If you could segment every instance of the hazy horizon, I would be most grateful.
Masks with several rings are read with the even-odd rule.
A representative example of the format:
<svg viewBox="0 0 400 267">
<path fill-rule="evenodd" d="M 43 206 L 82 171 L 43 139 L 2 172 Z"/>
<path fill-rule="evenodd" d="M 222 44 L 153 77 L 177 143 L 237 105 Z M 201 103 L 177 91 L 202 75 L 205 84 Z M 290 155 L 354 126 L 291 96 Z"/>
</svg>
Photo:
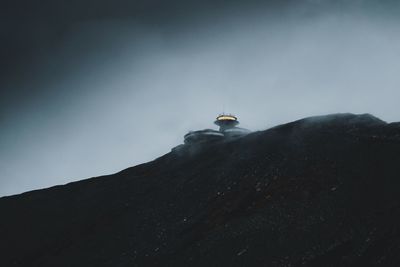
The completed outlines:
<svg viewBox="0 0 400 267">
<path fill-rule="evenodd" d="M 155 1 L 152 5 L 137 1 L 124 10 L 125 1 L 116 8 L 101 4 L 90 12 L 72 6 L 64 12 L 53 6 L 36 10 L 18 13 L 22 7 L 9 7 L 13 15 L 3 16 L 1 29 L 6 37 L 1 52 L 5 59 L 2 64 L 1 87 L 0 196 L 9 195 L 116 172 L 129 167 L 152 160 L 168 152 L 173 147 L 183 142 L 183 136 L 187 131 L 208 128 L 217 128 L 213 123 L 216 116 L 223 111 L 237 115 L 242 127 L 255 131 L 310 116 L 338 113 L 369 113 L 388 122 L 399 121 L 400 76 L 396 73 L 400 66 L 400 46 L 398 4 L 392 1 L 314 1 L 235 2 L 229 5 L 220 3 L 171 2 L 166 6 Z"/>
</svg>

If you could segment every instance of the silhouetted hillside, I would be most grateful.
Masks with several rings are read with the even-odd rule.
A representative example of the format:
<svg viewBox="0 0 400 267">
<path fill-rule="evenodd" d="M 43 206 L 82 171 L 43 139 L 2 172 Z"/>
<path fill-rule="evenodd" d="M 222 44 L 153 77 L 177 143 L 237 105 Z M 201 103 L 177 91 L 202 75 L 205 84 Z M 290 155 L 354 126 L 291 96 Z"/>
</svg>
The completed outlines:
<svg viewBox="0 0 400 267">
<path fill-rule="evenodd" d="M 388 124 L 370 115 L 338 114 L 304 119 L 251 134 L 236 140 L 202 146 L 185 146 L 150 162 L 114 174 L 0 199 L 0 266 L 376 266 L 400 266 L 400 123 Z"/>
</svg>

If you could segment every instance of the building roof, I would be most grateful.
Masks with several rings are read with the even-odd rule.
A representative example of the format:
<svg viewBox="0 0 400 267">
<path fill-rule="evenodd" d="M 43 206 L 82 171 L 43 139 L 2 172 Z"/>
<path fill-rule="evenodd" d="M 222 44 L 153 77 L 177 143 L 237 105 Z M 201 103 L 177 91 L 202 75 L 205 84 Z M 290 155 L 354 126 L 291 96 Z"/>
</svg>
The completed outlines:
<svg viewBox="0 0 400 267">
<path fill-rule="evenodd" d="M 223 114 L 219 115 L 216 119 L 218 121 L 237 121 L 237 117 L 233 116 L 235 115 L 227 114 Z"/>
</svg>

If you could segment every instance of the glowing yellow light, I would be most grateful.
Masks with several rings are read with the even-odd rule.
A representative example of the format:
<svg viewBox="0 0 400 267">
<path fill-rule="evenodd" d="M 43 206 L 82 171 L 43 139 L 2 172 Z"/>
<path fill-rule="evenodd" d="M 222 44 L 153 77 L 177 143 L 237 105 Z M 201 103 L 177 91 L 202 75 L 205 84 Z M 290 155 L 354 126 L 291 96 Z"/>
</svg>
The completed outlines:
<svg viewBox="0 0 400 267">
<path fill-rule="evenodd" d="M 218 116 L 217 119 L 218 120 L 229 120 L 236 121 L 237 119 L 236 117 L 229 115 L 220 115 L 222 116 Z"/>
</svg>

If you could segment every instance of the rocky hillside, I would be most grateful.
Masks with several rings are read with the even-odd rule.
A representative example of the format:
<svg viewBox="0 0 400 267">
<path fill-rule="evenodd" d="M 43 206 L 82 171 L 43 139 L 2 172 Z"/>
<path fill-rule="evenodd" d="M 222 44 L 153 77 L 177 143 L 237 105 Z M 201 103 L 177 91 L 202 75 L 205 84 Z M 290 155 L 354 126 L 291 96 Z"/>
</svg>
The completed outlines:
<svg viewBox="0 0 400 267">
<path fill-rule="evenodd" d="M 337 114 L 333 115 L 308 118 L 254 133 L 232 141 L 194 146 L 186 145 L 151 162 L 133 167 L 114 174 L 0 199 L 0 266 L 308 266 L 400 266 L 400 123 L 388 124 L 370 115 Z"/>
</svg>

